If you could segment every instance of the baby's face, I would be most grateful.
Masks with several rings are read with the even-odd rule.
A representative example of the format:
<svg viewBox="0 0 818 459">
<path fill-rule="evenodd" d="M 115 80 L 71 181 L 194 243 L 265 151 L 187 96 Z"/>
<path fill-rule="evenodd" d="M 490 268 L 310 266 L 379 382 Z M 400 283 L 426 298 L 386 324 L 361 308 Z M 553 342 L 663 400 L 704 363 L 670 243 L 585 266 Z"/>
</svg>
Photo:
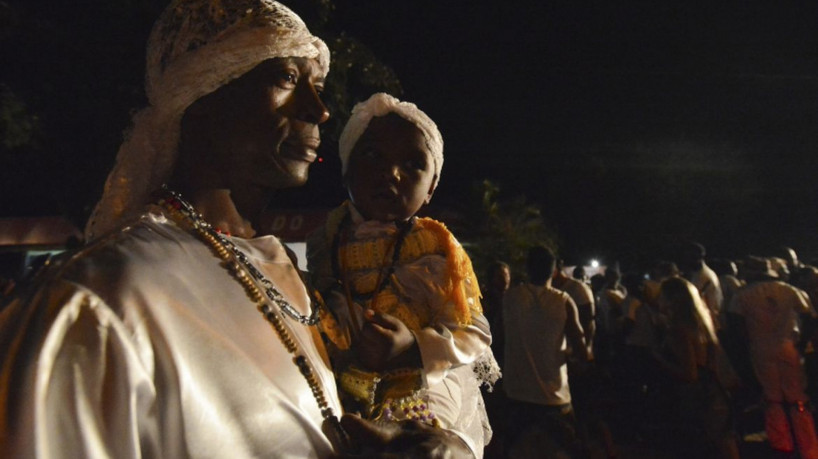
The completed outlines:
<svg viewBox="0 0 818 459">
<path fill-rule="evenodd" d="M 435 167 L 421 131 L 412 123 L 393 113 L 385 116 L 373 118 L 351 152 L 345 182 L 351 200 L 366 219 L 384 221 L 404 221 L 416 214 L 419 209 L 431 199 L 435 177 Z"/>
</svg>

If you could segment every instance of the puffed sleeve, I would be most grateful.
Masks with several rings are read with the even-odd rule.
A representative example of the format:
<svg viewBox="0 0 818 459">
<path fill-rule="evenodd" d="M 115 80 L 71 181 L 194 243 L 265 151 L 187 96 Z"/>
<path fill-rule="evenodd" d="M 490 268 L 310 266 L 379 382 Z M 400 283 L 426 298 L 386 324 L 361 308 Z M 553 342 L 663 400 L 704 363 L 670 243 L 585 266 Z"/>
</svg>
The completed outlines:
<svg viewBox="0 0 818 459">
<path fill-rule="evenodd" d="M 488 321 L 483 315 L 480 303 L 481 293 L 469 257 L 456 239 L 443 224 L 431 219 L 419 219 L 418 224 L 420 233 L 430 234 L 445 255 L 428 255 L 406 266 L 396 268 L 393 278 L 398 279 L 403 295 L 428 306 L 432 314 L 430 325 L 413 332 L 420 351 L 427 384 L 434 384 L 442 380 L 450 368 L 472 363 L 487 351 L 491 342 L 491 335 Z"/>
<path fill-rule="evenodd" d="M 446 298 L 439 286 L 443 282 L 439 280 L 444 274 L 439 264 L 446 262 L 439 257 L 437 263 L 431 262 L 432 257 L 426 257 L 424 269 L 420 269 L 421 263 L 416 263 L 411 268 L 405 267 L 397 270 L 394 277 L 402 279 L 401 294 L 420 302 L 433 305 L 432 310 L 436 312 L 430 325 L 413 331 L 423 363 L 423 368 L 427 384 L 435 384 L 446 376 L 446 372 L 451 368 L 472 363 L 486 351 L 491 343 L 491 334 L 488 321 L 480 311 L 479 289 L 473 289 L 474 282 L 468 279 L 464 280 L 466 296 L 473 303 L 469 324 L 460 323 L 457 314 L 452 313 L 455 309 L 454 301 Z M 433 267 L 438 264 L 438 269 Z"/>
<path fill-rule="evenodd" d="M 456 319 L 450 315 L 441 315 L 433 325 L 416 331 L 414 333 L 421 355 L 427 384 L 435 384 L 445 377 L 447 371 L 454 367 L 472 363 L 488 349 L 491 342 L 491 335 L 488 321 L 482 313 L 477 312 L 479 308 L 479 304 L 472 311 L 470 324 L 459 324 Z M 469 297 L 479 302 L 479 293 Z M 468 278 L 465 282 L 473 283 Z M 468 291 L 474 286 L 467 286 Z"/>
<path fill-rule="evenodd" d="M 421 353 L 427 384 L 433 384 L 441 380 L 449 369 L 453 367 L 474 362 L 489 346 L 491 342 L 491 336 L 488 323 L 483 315 L 473 317 L 473 323 L 464 327 L 448 327 L 444 324 L 439 323 L 432 327 L 426 327 L 414 333 Z"/>
<path fill-rule="evenodd" d="M 60 280 L 51 282 L 28 299 L 16 299 L 0 314 L 0 382 L 0 457 L 96 458 L 185 457 L 184 433 L 180 416 L 178 392 L 173 369 L 160 343 L 152 343 L 148 338 L 147 328 L 134 313 L 127 323 L 95 294 L 68 281 Z"/>
</svg>

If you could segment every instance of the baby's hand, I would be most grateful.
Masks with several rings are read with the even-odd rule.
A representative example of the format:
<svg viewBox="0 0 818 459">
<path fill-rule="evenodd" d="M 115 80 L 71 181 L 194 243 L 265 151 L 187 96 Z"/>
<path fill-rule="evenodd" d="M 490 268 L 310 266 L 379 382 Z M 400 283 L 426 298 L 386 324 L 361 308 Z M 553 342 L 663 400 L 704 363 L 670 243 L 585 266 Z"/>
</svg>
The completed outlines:
<svg viewBox="0 0 818 459">
<path fill-rule="evenodd" d="M 414 336 L 405 324 L 393 316 L 376 312 L 371 309 L 367 309 L 364 314 L 365 322 L 361 330 L 358 345 L 358 357 L 364 366 L 375 371 L 379 371 L 406 366 L 417 367 L 421 366 L 419 353 Z"/>
</svg>

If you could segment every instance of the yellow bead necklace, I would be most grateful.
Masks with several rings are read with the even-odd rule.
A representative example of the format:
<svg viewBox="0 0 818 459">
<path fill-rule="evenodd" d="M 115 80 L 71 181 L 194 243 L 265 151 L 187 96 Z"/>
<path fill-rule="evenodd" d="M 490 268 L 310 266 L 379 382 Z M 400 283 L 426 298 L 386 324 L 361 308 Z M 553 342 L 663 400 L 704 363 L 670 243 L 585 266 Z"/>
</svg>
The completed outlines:
<svg viewBox="0 0 818 459">
<path fill-rule="evenodd" d="M 286 315 L 309 327 L 318 323 L 320 306 L 313 299 L 311 315 L 307 316 L 302 315 L 293 308 L 270 280 L 250 262 L 249 258 L 233 243 L 209 224 L 181 195 L 163 186 L 162 196 L 158 202 L 160 206 L 167 210 L 177 223 L 185 222 L 200 240 L 209 246 L 215 255 L 223 261 L 223 265 L 244 288 L 248 296 L 265 319 L 269 322 L 287 351 L 294 356 L 293 361 L 305 379 L 317 403 L 323 418 L 327 421 L 334 436 L 333 443 L 344 449 L 349 448 L 349 438 L 329 404 L 311 364 L 299 348 L 283 319 Z M 265 286 L 263 291 L 253 279 Z M 271 304 L 277 307 L 271 308 Z"/>
</svg>

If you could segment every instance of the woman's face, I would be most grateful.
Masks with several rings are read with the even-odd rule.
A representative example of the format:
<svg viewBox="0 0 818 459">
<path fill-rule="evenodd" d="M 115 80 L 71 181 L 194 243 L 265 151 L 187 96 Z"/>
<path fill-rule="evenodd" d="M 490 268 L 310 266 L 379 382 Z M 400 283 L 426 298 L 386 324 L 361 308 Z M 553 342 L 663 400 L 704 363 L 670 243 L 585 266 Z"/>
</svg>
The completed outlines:
<svg viewBox="0 0 818 459">
<path fill-rule="evenodd" d="M 393 113 L 382 117 L 376 117 L 371 120 L 366 130 L 361 136 L 350 153 L 350 162 L 345 178 L 345 183 L 351 200 L 359 212 L 368 220 L 391 221 L 404 221 L 414 216 L 423 205 L 429 202 L 432 196 L 435 177 L 435 167 L 421 131 L 412 123 Z"/>
<path fill-rule="evenodd" d="M 303 185 L 307 181 L 309 166 L 316 158 L 316 150 L 320 143 L 318 126 L 330 116 L 319 95 L 323 89 L 324 79 L 318 61 L 305 58 L 277 58 L 264 61 L 246 74 L 200 100 L 185 115 L 191 118 L 196 129 L 182 139 L 200 143 L 199 148 L 208 152 L 199 155 L 200 160 L 212 162 L 207 166 L 228 181 L 227 185 L 236 190 L 248 185 L 269 189 L 273 189 Z"/>
</svg>

